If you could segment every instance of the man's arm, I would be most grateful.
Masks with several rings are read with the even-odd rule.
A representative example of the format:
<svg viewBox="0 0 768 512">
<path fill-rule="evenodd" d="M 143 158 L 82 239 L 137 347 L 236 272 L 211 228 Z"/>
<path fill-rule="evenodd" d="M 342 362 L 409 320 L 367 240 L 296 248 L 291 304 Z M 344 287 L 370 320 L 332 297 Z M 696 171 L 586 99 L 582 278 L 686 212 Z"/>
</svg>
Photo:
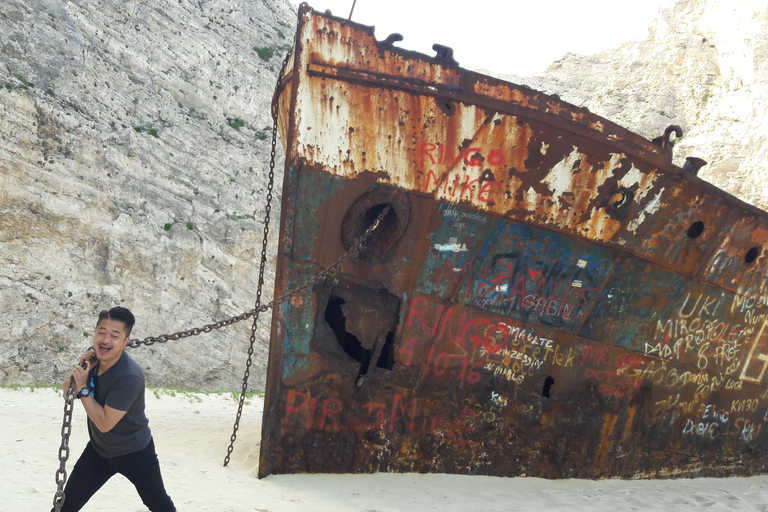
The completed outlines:
<svg viewBox="0 0 768 512">
<path fill-rule="evenodd" d="M 121 411 L 106 405 L 102 407 L 91 394 L 80 399 L 88 416 L 99 431 L 103 433 L 108 432 L 120 421 L 127 411 Z M 76 366 L 71 375 L 76 380 L 75 393 L 86 386 L 87 378 L 92 366 L 92 360 L 86 360 L 86 367 Z M 64 384 L 68 390 L 68 379 Z"/>
</svg>

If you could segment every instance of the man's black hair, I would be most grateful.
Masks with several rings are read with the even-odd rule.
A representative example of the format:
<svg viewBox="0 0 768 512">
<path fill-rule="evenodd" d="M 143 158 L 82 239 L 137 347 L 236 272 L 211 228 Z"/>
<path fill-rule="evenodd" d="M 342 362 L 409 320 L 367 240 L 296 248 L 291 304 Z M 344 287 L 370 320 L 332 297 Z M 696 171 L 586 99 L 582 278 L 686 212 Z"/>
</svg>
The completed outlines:
<svg viewBox="0 0 768 512">
<path fill-rule="evenodd" d="M 131 311 L 126 308 L 117 306 L 111 309 L 101 311 L 98 316 L 97 327 L 103 319 L 108 319 L 121 322 L 125 325 L 126 335 L 130 335 L 130 334 L 135 323 L 135 318 Z"/>
</svg>

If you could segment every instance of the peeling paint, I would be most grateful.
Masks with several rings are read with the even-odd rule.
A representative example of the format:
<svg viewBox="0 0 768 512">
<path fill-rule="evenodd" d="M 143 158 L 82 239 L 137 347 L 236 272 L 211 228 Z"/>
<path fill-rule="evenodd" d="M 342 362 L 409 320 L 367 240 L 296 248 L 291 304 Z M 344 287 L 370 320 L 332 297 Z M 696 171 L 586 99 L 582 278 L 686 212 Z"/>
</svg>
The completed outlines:
<svg viewBox="0 0 768 512">
<path fill-rule="evenodd" d="M 574 169 L 574 164 L 578 162 L 584 157 L 574 145 L 572 152 L 562 160 L 556 164 L 548 174 L 544 181 L 549 187 L 552 193 L 552 198 L 557 201 L 563 194 L 572 190 L 572 180 Z"/>
<path fill-rule="evenodd" d="M 648 203 L 642 212 L 641 212 L 636 221 L 631 221 L 628 230 L 634 234 L 636 234 L 637 230 L 643 223 L 646 219 L 647 216 L 657 213 L 662 208 L 661 198 L 665 189 L 663 187 Z"/>
</svg>

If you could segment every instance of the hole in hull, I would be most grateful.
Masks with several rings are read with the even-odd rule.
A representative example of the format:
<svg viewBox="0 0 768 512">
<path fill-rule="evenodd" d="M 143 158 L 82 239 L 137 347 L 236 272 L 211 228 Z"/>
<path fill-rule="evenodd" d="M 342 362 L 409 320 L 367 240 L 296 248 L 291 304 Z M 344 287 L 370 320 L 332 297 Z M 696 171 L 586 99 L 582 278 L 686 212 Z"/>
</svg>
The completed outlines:
<svg viewBox="0 0 768 512">
<path fill-rule="evenodd" d="M 383 343 L 380 353 L 375 365 L 379 369 L 393 370 L 395 357 L 394 346 L 394 332 L 389 331 L 382 341 L 378 340 L 371 349 L 365 348 L 357 336 L 347 331 L 346 327 L 347 321 L 342 306 L 347 302 L 340 296 L 330 296 L 324 314 L 324 320 L 331 329 L 337 341 L 345 353 L 360 364 L 357 380 L 359 386 L 361 382 L 360 377 L 368 373 L 370 366 L 378 344 Z"/>
<path fill-rule="evenodd" d="M 346 318 L 343 313 L 342 306 L 346 301 L 340 297 L 333 296 L 329 298 L 324 317 L 325 320 L 333 332 L 339 344 L 347 355 L 353 359 L 361 363 L 359 375 L 365 375 L 370 365 L 371 355 L 371 351 L 364 348 L 358 338 L 354 335 L 346 331 Z"/>
<path fill-rule="evenodd" d="M 376 366 L 383 369 L 392 370 L 394 366 L 394 358 L 395 354 L 394 349 L 394 333 L 390 331 L 387 335 L 383 348 L 377 362 Z"/>
<path fill-rule="evenodd" d="M 610 217 L 619 220 L 623 219 L 628 213 L 634 199 L 634 194 L 631 190 L 621 187 L 610 194 L 605 198 L 604 203 L 605 208 Z"/>
<path fill-rule="evenodd" d="M 554 383 L 555 382 L 553 377 L 549 376 L 547 376 L 544 382 L 543 388 L 542 391 L 542 396 L 546 398 L 550 398 L 550 395 L 551 389 Z"/>
</svg>

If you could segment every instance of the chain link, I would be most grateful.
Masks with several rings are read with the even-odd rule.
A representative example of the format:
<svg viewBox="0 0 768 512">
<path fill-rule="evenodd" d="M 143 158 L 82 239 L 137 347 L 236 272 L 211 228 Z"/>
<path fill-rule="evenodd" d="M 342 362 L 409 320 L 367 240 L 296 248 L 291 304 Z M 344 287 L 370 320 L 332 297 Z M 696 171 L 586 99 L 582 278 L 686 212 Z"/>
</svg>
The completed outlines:
<svg viewBox="0 0 768 512">
<path fill-rule="evenodd" d="M 55 478 L 57 485 L 57 490 L 53 500 L 53 504 L 55 512 L 59 512 L 64 502 L 65 497 L 64 488 L 67 478 L 66 464 L 70 455 L 69 440 L 71 432 L 71 427 L 75 396 L 75 383 L 74 378 L 71 378 L 69 388 L 65 397 L 64 416 L 62 424 L 61 435 L 62 440 L 58 456 L 60 463 L 59 469 L 56 471 Z"/>
</svg>

